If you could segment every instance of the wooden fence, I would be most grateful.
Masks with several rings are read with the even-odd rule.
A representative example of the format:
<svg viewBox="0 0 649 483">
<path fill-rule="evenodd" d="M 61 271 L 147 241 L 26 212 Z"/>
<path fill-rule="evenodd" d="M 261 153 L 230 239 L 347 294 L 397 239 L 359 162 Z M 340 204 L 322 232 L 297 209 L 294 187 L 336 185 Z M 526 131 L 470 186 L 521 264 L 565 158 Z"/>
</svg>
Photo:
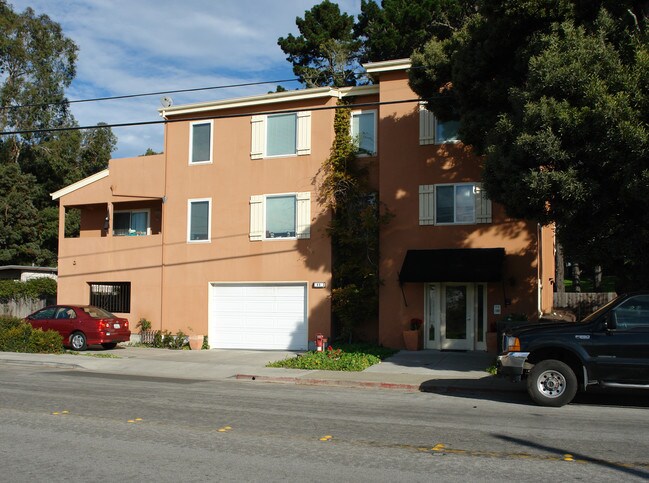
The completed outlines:
<svg viewBox="0 0 649 483">
<path fill-rule="evenodd" d="M 570 292 L 558 293 L 554 293 L 554 309 L 564 309 L 572 311 L 576 316 L 578 320 L 593 312 L 616 297 L 616 293 L 612 292 L 595 293 L 575 292 Z"/>
<path fill-rule="evenodd" d="M 12 316 L 22 318 L 44 307 L 48 304 L 48 300 L 44 299 L 26 299 L 24 300 L 11 300 L 4 302 L 0 302 L 0 316 Z"/>
</svg>

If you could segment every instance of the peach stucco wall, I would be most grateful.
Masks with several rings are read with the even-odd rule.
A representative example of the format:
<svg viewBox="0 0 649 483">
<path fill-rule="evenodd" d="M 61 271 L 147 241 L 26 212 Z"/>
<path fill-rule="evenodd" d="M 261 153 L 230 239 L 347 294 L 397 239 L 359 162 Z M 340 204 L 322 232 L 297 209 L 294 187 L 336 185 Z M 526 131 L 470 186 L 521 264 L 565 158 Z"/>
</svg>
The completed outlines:
<svg viewBox="0 0 649 483">
<path fill-rule="evenodd" d="M 130 205 L 143 197 L 162 198 L 162 234 L 143 237 L 122 237 L 102 236 L 96 231 L 83 238 L 65 239 L 61 236 L 60 251 L 61 283 L 59 301 L 73 303 L 88 303 L 89 294 L 88 281 L 131 281 L 132 310 L 128 315 L 134 325 L 142 316 L 152 321 L 154 329 L 208 334 L 208 297 L 211 283 L 246 282 L 298 282 L 307 284 L 307 309 L 309 340 L 318 332 L 330 335 L 331 248 L 325 231 L 330 216 L 318 202 L 315 189 L 316 173 L 328 155 L 333 138 L 333 110 L 311 111 L 311 155 L 251 159 L 251 117 L 247 115 L 213 120 L 213 163 L 189 166 L 189 121 L 175 119 L 165 127 L 165 155 L 111 161 L 108 177 L 61 197 L 61 223 L 65 206 L 80 206 L 101 201 L 112 204 L 113 210 Z M 250 241 L 250 195 L 311 192 L 311 222 L 310 239 Z M 188 201 L 197 198 L 211 198 L 211 232 L 209 242 L 191 243 L 187 241 Z M 294 109 L 307 110 L 325 105 L 335 105 L 336 98 L 322 98 L 306 102 L 264 106 L 264 111 Z M 200 113 L 202 117 L 253 113 L 255 108 Z M 325 282 L 326 289 L 312 288 L 312 282 Z M 155 220 L 152 212 L 152 232 L 156 233 Z"/>
<path fill-rule="evenodd" d="M 162 237 L 159 233 L 161 221 L 155 207 L 161 207 L 161 201 L 145 197 L 162 197 L 163 191 L 164 157 L 160 155 L 114 160 L 110 162 L 109 176 L 60 197 L 59 226 L 59 249 L 58 266 L 59 270 L 58 303 L 85 304 L 89 302 L 89 282 L 131 282 L 131 312 L 123 315 L 128 316 L 133 326 L 142 317 L 152 320 L 160 320 L 161 315 Z M 107 212 L 115 207 L 151 207 L 151 221 L 153 236 L 139 237 L 114 237 L 102 229 Z M 81 232 L 79 238 L 64 238 L 65 212 L 67 207 L 81 209 Z M 127 186 L 119 180 L 129 180 L 133 188 L 120 193 L 115 189 L 117 185 Z M 139 196 L 138 185 L 144 194 Z"/>
<path fill-rule="evenodd" d="M 501 206 L 494 204 L 492 223 L 486 224 L 443 226 L 419 226 L 419 185 L 466 182 L 479 182 L 481 178 L 481 160 L 462 144 L 419 145 L 419 106 L 417 102 L 381 105 L 379 130 L 380 192 L 381 201 L 394 216 L 381 233 L 381 258 L 380 273 L 383 284 L 380 289 L 379 342 L 390 347 L 403 347 L 403 332 L 412 317 L 424 319 L 425 287 L 423 283 L 407 283 L 399 286 L 398 275 L 407 250 L 414 249 L 463 248 L 505 248 L 503 283 L 489 283 L 487 291 L 488 327 L 493 328 L 495 321 L 511 314 L 523 313 L 532 318 L 538 315 L 537 251 L 539 247 L 536 225 L 530 223 L 509 219 Z M 415 98 L 414 94 L 408 86 L 405 72 L 382 72 L 380 82 L 380 101 L 384 102 Z M 501 315 L 494 314 L 494 305 L 501 305 Z M 548 262 L 544 267 L 545 278 L 552 268 Z"/>
<path fill-rule="evenodd" d="M 152 321 L 153 328 L 199 334 L 208 334 L 210 284 L 215 283 L 264 282 L 298 282 L 307 284 L 308 337 L 311 341 L 318 332 L 331 336 L 331 246 L 326 231 L 330 215 L 317 200 L 317 173 L 330 151 L 333 138 L 334 109 L 316 109 L 337 104 L 334 96 L 200 112 L 200 118 L 213 118 L 213 161 L 207 164 L 189 165 L 190 120 L 177 115 L 165 127 L 165 154 L 156 156 L 111 160 L 108 176 L 60 197 L 59 302 L 88 303 L 89 293 L 88 282 L 129 281 L 132 285 L 132 308 L 128 316 L 134 325 L 142 316 Z M 462 144 L 419 146 L 419 106 L 416 101 L 368 107 L 378 112 L 378 154 L 361 160 L 371 172 L 371 184 L 378 189 L 381 202 L 394 216 L 380 234 L 380 269 L 381 285 L 378 327 L 363 328 L 366 335 L 389 347 L 403 347 L 402 330 L 412 317 L 424 318 L 424 283 L 398 284 L 398 274 L 407 250 L 445 248 L 504 248 L 506 252 L 503 281 L 487 284 L 488 327 L 507 314 L 524 313 L 531 317 L 552 306 L 551 279 L 554 275 L 553 230 L 508 218 L 501 206 L 493 205 L 493 223 L 475 225 L 419 226 L 419 185 L 480 181 L 482 161 Z M 311 192 L 311 227 L 309 239 L 249 241 L 251 195 L 290 193 Z M 311 155 L 251 159 L 251 114 L 291 109 L 311 112 Z M 104 215 L 120 208 L 141 206 L 151 208 L 152 236 L 115 237 L 100 228 Z M 355 103 L 388 102 L 415 98 L 404 71 L 380 73 L 380 95 L 357 96 Z M 211 198 L 211 239 L 201 243 L 187 241 L 188 200 Z M 65 207 L 81 207 L 86 227 L 80 238 L 63 238 Z M 312 289 L 313 282 L 326 282 L 326 289 Z M 500 315 L 493 314 L 495 304 L 503 307 Z"/>
<path fill-rule="evenodd" d="M 331 249 L 325 230 L 329 216 L 318 203 L 314 183 L 314 177 L 323 161 L 328 155 L 332 140 L 333 111 L 312 111 L 311 155 L 251 159 L 251 117 L 247 116 L 215 119 L 213 125 L 214 141 L 213 160 L 211 164 L 189 165 L 189 122 L 174 122 L 166 126 L 167 179 L 167 199 L 165 206 L 165 260 L 163 308 L 165 328 L 200 331 L 207 331 L 209 283 L 230 282 L 307 282 L 309 339 L 317 332 L 330 333 Z M 250 241 L 250 195 L 290 193 L 311 191 L 311 235 L 309 239 L 293 240 Z M 188 199 L 212 198 L 212 224 L 210 243 L 187 243 Z M 322 104 L 322 100 L 308 104 L 285 103 L 276 109 L 308 109 Z M 255 108 L 232 110 L 226 114 L 253 113 Z M 312 289 L 312 282 L 326 282 L 327 289 Z"/>
</svg>

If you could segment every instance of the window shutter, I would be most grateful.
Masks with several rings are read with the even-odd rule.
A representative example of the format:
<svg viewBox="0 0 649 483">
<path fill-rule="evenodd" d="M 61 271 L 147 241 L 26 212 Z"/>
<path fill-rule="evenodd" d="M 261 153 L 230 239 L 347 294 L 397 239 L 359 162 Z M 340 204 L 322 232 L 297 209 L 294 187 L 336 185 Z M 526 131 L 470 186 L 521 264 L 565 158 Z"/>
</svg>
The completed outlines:
<svg viewBox="0 0 649 483">
<path fill-rule="evenodd" d="M 481 184 L 476 184 L 474 188 L 475 196 L 475 209 L 476 223 L 492 223 L 492 207 L 491 200 L 487 197 L 486 193 Z"/>
<path fill-rule="evenodd" d="M 297 113 L 297 155 L 307 155 L 311 153 L 311 111 L 302 111 Z"/>
<path fill-rule="evenodd" d="M 264 231 L 264 195 L 253 195 L 250 199 L 250 241 L 259 241 L 263 239 Z"/>
<path fill-rule="evenodd" d="M 297 216 L 296 237 L 299 239 L 306 239 L 310 238 L 310 228 L 311 220 L 310 211 L 311 205 L 310 192 L 300 192 L 296 194 L 296 202 L 297 206 L 296 208 Z"/>
<path fill-rule="evenodd" d="M 256 116 L 252 116 L 251 121 L 251 159 L 258 159 L 263 158 L 265 152 L 266 140 L 266 115 L 258 115 Z"/>
<path fill-rule="evenodd" d="M 419 225 L 434 225 L 435 215 L 435 194 L 434 185 L 419 185 Z"/>
<path fill-rule="evenodd" d="M 427 109 L 424 103 L 420 103 L 419 120 L 419 144 L 422 145 L 435 144 L 435 115 Z"/>
</svg>

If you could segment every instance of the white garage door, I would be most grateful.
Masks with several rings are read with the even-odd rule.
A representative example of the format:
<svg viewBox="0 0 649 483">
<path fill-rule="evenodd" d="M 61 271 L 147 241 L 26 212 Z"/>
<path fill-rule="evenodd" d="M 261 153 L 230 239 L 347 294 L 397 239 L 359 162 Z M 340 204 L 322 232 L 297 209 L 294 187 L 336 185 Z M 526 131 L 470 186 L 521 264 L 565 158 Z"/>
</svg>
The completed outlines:
<svg viewBox="0 0 649 483">
<path fill-rule="evenodd" d="M 306 284 L 212 284 L 210 298 L 209 345 L 214 348 L 259 349 L 276 350 L 307 350 Z"/>
</svg>

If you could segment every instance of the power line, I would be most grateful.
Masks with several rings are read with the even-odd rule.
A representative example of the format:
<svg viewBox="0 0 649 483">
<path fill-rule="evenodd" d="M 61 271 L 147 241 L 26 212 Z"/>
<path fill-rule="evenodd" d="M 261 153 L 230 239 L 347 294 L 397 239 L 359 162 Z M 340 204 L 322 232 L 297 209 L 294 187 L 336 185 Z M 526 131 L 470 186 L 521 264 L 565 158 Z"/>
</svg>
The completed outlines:
<svg viewBox="0 0 649 483">
<path fill-rule="evenodd" d="M 128 127 L 148 125 L 165 124 L 180 122 L 197 121 L 215 119 L 222 119 L 246 117 L 258 115 L 265 115 L 287 113 L 295 113 L 304 111 L 304 108 L 286 110 L 260 111 L 244 113 L 190 117 L 184 117 L 180 119 L 168 119 L 152 121 L 105 124 L 90 126 L 81 126 L 57 128 L 39 129 L 16 131 L 8 131 L 0 132 L 0 136 L 9 135 L 38 134 L 52 132 L 59 132 L 108 128 Z M 312 111 L 320 111 L 336 109 L 347 109 L 388 105 L 418 102 L 424 101 L 425 99 L 416 98 L 412 99 L 405 99 L 390 101 L 380 101 L 363 103 L 329 106 L 313 107 L 308 110 Z"/>
<path fill-rule="evenodd" d="M 44 107 L 57 105 L 103 101 L 133 98 L 178 93 L 194 92 L 227 88 L 244 87 L 259 85 L 298 81 L 297 77 L 290 79 L 284 79 L 244 83 L 225 85 L 205 87 L 183 89 L 152 92 L 113 96 L 61 101 L 35 104 L 27 104 L 12 106 L 0 106 L 0 109 L 14 109 L 40 107 Z"/>
<path fill-rule="evenodd" d="M 13 106 L 0 106 L 0 110 L 17 109 L 25 108 L 44 107 L 57 105 L 116 100 L 161 95 L 202 91 L 229 88 L 246 87 L 269 84 L 276 84 L 288 82 L 298 82 L 299 78 L 293 78 L 289 79 L 283 79 L 233 84 L 214 86 L 151 92 L 131 94 L 81 99 L 32 104 L 24 104 Z M 361 73 L 353 73 L 354 77 L 359 78 L 368 75 L 362 71 Z"/>
<path fill-rule="evenodd" d="M 269 84 L 275 84 L 287 82 L 298 82 L 299 78 L 293 78 L 289 79 L 283 79 L 242 83 L 225 85 L 171 90 L 112 96 L 99 97 L 82 99 L 59 101 L 55 102 L 31 104 L 25 104 L 13 106 L 0 106 L 0 110 L 17 109 L 25 108 L 44 107 L 57 105 L 81 103 L 123 99 L 180 93 L 195 92 L 228 88 L 245 87 Z M 351 74 L 356 78 L 369 77 L 368 72 L 352 72 Z M 423 66 L 416 67 L 412 66 L 408 69 L 419 69 Z"/>
</svg>

